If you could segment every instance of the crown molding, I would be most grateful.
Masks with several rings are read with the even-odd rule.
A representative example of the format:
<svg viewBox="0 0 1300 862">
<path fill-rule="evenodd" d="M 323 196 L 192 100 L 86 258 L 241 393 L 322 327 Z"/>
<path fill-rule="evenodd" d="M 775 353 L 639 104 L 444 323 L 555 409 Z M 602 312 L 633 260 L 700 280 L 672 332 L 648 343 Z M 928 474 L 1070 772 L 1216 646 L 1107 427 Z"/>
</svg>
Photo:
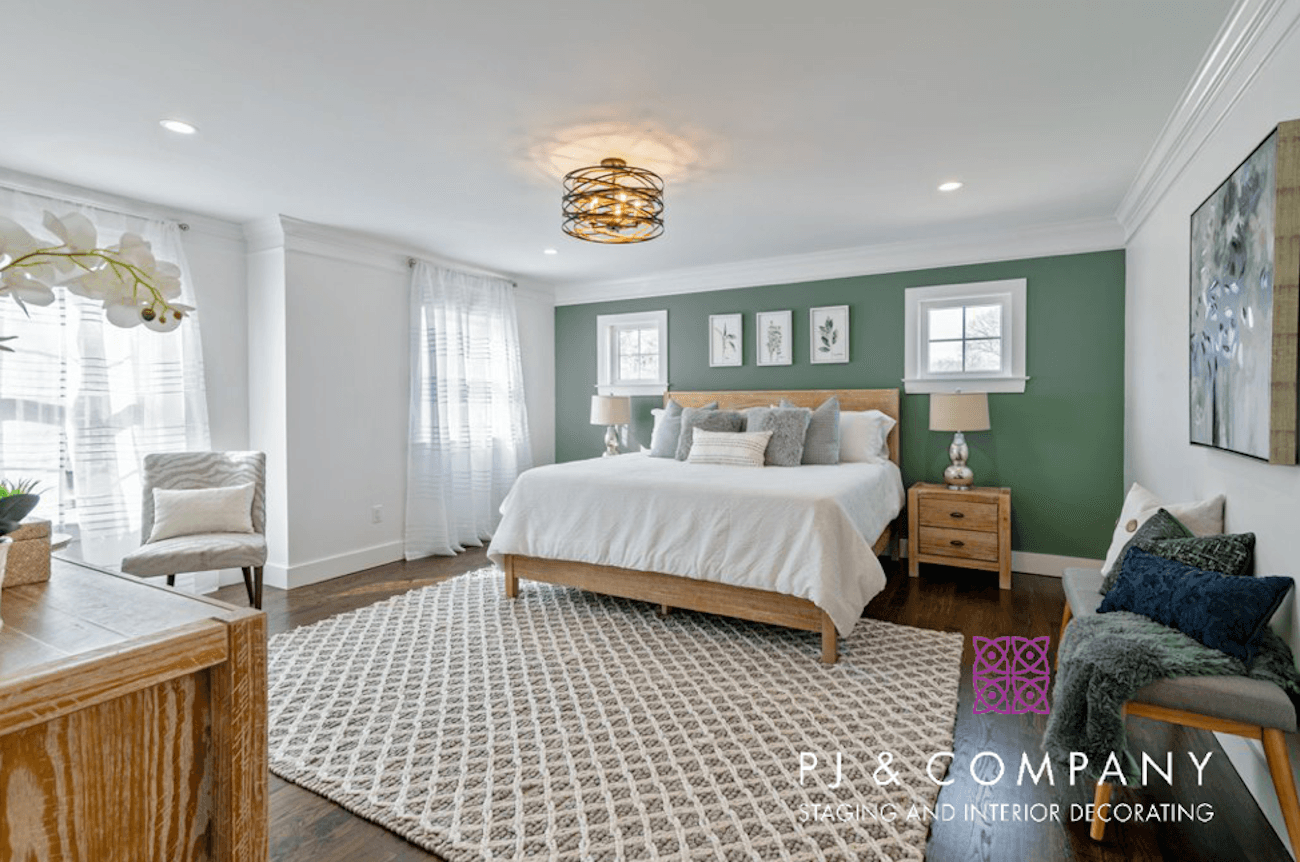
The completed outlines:
<svg viewBox="0 0 1300 862">
<path fill-rule="evenodd" d="M 1124 237 L 1119 223 L 1113 218 L 1092 219 L 944 238 L 912 240 L 903 242 L 680 269 L 641 278 L 559 284 L 555 289 L 555 305 L 563 305 L 814 281 L 853 276 L 1116 249 L 1123 247 Z"/>
<path fill-rule="evenodd" d="M 280 215 L 244 224 L 244 233 L 250 253 L 279 249 L 395 272 L 407 273 L 412 257 L 463 272 L 511 281 L 519 292 L 547 302 L 554 300 L 548 284 L 534 282 L 522 287 L 513 276 L 429 253 L 425 250 L 364 233 Z"/>
<path fill-rule="evenodd" d="M 191 232 L 242 243 L 246 234 L 238 223 L 133 198 L 100 191 L 0 167 L 0 184 L 26 194 L 54 199 L 82 206 L 115 212 L 129 216 L 175 222 L 184 225 Z"/>
<path fill-rule="evenodd" d="M 1253 82 L 1262 67 L 1300 22 L 1300 0 L 1238 0 L 1203 58 L 1197 70 L 1165 124 L 1121 202 L 1116 217 L 1123 226 L 1126 240 L 1133 236 Z"/>
</svg>

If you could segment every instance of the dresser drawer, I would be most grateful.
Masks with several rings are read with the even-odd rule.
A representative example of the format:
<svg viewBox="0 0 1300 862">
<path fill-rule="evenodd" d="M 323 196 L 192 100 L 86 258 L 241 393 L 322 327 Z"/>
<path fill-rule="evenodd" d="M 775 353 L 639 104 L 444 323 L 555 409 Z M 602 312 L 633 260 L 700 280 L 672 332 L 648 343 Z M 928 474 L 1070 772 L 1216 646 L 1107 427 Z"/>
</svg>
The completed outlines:
<svg viewBox="0 0 1300 862">
<path fill-rule="evenodd" d="M 919 504 L 919 523 L 924 526 L 949 528 L 981 532 L 996 532 L 998 528 L 998 504 L 994 502 L 986 502 L 974 500 L 956 500 L 949 497 L 941 498 L 922 498 Z"/>
<path fill-rule="evenodd" d="M 921 554 L 952 557 L 993 562 L 999 560 L 998 545 L 998 535 L 994 533 L 938 527 L 926 527 L 920 531 L 919 542 Z"/>
</svg>

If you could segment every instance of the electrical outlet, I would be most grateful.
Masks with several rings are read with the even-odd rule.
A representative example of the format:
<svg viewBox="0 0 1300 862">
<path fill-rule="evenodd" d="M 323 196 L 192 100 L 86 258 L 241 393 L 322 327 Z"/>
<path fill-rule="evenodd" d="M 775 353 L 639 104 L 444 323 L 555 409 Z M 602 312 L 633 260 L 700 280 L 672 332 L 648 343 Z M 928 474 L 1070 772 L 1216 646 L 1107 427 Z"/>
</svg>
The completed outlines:
<svg viewBox="0 0 1300 862">
<path fill-rule="evenodd" d="M 372 516 L 372 523 L 377 524 L 381 523 L 383 520 L 383 505 L 377 504 L 372 506 L 371 512 Z"/>
</svg>

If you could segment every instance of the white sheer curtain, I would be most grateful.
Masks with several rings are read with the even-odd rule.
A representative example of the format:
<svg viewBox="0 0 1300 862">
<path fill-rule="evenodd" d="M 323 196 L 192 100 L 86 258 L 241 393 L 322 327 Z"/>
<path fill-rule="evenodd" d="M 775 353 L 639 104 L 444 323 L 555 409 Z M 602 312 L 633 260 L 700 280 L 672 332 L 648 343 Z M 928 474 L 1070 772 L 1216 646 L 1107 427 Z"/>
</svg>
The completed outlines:
<svg viewBox="0 0 1300 862">
<path fill-rule="evenodd" d="M 210 448 L 198 312 L 191 314 L 177 330 L 165 334 L 138 327 L 123 330 L 106 323 L 101 305 L 57 288 L 58 300 L 47 308 L 29 307 L 30 318 L 9 298 L 0 293 L 0 336 L 18 336 L 8 343 L 16 352 L 0 354 L 0 473 L 11 479 L 37 479 L 42 500 L 35 514 L 62 526 L 77 526 L 85 559 L 116 566 L 124 552 L 138 546 L 141 514 L 140 460 L 149 452 Z M 192 283 L 177 225 L 34 194 L 0 185 L 0 210 L 38 237 L 50 236 L 41 223 L 45 209 L 58 216 L 80 211 L 97 227 L 100 246 L 116 243 L 123 232 L 135 232 L 151 243 L 154 254 L 181 267 L 184 295 L 180 302 L 194 305 Z"/>
<path fill-rule="evenodd" d="M 410 296 L 411 320 L 411 388 L 405 540 L 405 557 L 409 560 L 432 555 L 450 555 L 489 540 L 499 521 L 499 506 L 518 474 L 532 466 L 515 307 L 511 284 L 501 279 L 466 274 L 417 262 L 413 268 Z"/>
</svg>

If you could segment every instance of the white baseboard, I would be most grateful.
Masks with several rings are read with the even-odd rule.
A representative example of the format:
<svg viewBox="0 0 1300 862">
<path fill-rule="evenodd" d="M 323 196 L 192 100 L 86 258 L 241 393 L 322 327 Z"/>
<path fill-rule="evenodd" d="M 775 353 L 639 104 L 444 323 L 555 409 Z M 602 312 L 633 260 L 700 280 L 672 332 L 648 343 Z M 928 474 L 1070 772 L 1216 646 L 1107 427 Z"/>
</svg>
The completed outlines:
<svg viewBox="0 0 1300 862">
<path fill-rule="evenodd" d="M 1080 568 L 1101 569 L 1104 560 L 1059 555 L 1012 551 L 1012 568 L 1014 572 L 1061 577 L 1066 568 Z"/>
<path fill-rule="evenodd" d="M 402 541 L 394 541 L 346 553 L 289 566 L 269 564 L 264 568 L 264 581 L 266 585 L 282 589 L 291 589 L 328 580 L 403 559 L 404 546 Z"/>
</svg>

